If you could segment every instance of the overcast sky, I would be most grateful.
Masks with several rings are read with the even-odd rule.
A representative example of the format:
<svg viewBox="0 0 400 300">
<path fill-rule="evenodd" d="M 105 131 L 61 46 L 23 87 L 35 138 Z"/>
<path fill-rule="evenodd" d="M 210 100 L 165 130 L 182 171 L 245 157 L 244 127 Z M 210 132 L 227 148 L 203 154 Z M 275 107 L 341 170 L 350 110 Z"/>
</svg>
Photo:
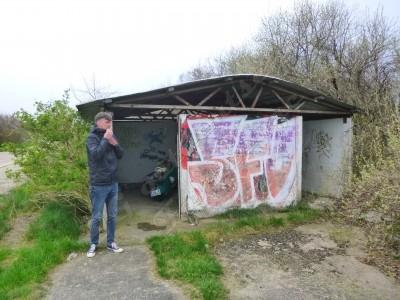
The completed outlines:
<svg viewBox="0 0 400 300">
<path fill-rule="evenodd" d="M 84 89 L 83 77 L 90 81 L 94 75 L 99 86 L 108 86 L 108 90 L 123 94 L 134 93 L 177 83 L 179 75 L 207 59 L 248 41 L 256 33 L 262 17 L 270 15 L 280 9 L 290 9 L 295 1 L 243 0 L 103 0 L 82 0 L 78 1 L 68 0 L 0 0 L 0 113 L 11 113 L 21 108 L 33 112 L 33 102 L 60 99 L 65 89 Z M 361 10 L 368 6 L 371 10 L 376 9 L 379 3 L 383 6 L 385 15 L 394 20 L 398 18 L 400 6 L 398 0 L 363 1 L 351 0 L 346 2 L 353 9 Z M 76 104 L 77 100 L 72 99 L 71 104 Z"/>
</svg>

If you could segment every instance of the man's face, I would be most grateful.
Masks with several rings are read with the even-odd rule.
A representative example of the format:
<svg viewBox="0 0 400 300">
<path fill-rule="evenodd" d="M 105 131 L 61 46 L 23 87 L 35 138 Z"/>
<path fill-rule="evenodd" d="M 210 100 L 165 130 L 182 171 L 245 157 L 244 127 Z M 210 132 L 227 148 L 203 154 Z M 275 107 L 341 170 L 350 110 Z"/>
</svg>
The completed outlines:
<svg viewBox="0 0 400 300">
<path fill-rule="evenodd" d="M 108 120 L 104 118 L 103 118 L 101 119 L 100 119 L 96 121 L 96 125 L 98 128 L 106 130 L 112 127 L 112 121 L 110 120 Z"/>
</svg>

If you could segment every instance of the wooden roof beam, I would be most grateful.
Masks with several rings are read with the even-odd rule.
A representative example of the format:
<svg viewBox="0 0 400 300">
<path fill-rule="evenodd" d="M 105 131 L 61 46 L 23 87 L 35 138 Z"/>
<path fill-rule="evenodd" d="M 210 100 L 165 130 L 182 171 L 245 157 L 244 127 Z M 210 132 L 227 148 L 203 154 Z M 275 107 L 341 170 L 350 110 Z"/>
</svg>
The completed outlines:
<svg viewBox="0 0 400 300">
<path fill-rule="evenodd" d="M 186 105 L 191 106 L 191 103 L 190 103 L 186 100 L 180 96 L 178 95 L 174 95 L 175 100 L 176 99 L 180 102 Z"/>
<path fill-rule="evenodd" d="M 205 103 L 221 90 L 220 86 L 219 88 L 216 89 L 207 96 L 197 104 L 197 106 L 201 106 Z"/>
<path fill-rule="evenodd" d="M 326 102 L 320 102 L 318 98 L 324 97 L 322 96 L 318 96 L 314 98 L 308 96 L 293 92 L 284 88 L 268 84 L 262 83 L 266 86 L 272 89 L 273 90 L 279 90 L 299 97 L 302 98 L 307 101 L 311 101 L 315 103 L 318 103 L 323 106 L 324 105 L 337 109 L 342 109 L 338 107 Z"/>
<path fill-rule="evenodd" d="M 272 88 L 272 92 L 280 101 L 287 109 L 290 109 L 291 108 L 277 92 L 273 89 Z"/>
<path fill-rule="evenodd" d="M 210 106 L 202 106 L 200 107 L 196 106 L 174 105 L 162 105 L 140 104 L 112 104 L 112 107 L 128 108 L 135 109 L 152 109 L 156 110 L 163 109 L 175 109 L 195 111 L 202 111 L 219 112 L 223 111 L 236 112 L 250 112 L 257 113 L 255 112 L 263 113 L 283 113 L 306 114 L 312 114 L 335 115 L 346 116 L 351 114 L 350 112 L 338 111 L 332 111 L 310 110 L 281 109 L 265 108 L 252 108 L 232 107 Z"/>
<path fill-rule="evenodd" d="M 232 88 L 239 102 L 244 109 L 246 107 L 242 99 L 237 90 L 233 85 Z"/>
<path fill-rule="evenodd" d="M 296 107 L 294 107 L 295 110 L 299 110 L 306 102 L 306 100 L 302 100 Z"/>
<path fill-rule="evenodd" d="M 251 106 L 251 108 L 254 108 L 256 105 L 263 91 L 263 88 L 265 87 L 261 86 Z"/>
<path fill-rule="evenodd" d="M 124 103 L 134 101 L 141 101 L 145 100 L 158 98 L 159 99 L 167 97 L 171 97 L 177 95 L 185 94 L 186 93 L 193 92 L 210 89 L 223 87 L 224 86 L 231 85 L 240 81 L 236 80 L 232 80 L 234 81 L 228 81 L 223 83 L 206 85 L 201 87 L 190 88 L 186 89 L 178 90 L 172 89 L 171 91 L 161 92 L 158 94 L 139 96 L 135 97 L 135 99 L 125 99 L 127 100 L 118 99 L 119 97 L 114 97 L 119 100 L 118 101 L 118 103 Z M 113 99 L 111 96 L 109 99 L 104 99 L 106 100 L 110 100 L 111 102 L 106 104 L 111 104 Z"/>
</svg>

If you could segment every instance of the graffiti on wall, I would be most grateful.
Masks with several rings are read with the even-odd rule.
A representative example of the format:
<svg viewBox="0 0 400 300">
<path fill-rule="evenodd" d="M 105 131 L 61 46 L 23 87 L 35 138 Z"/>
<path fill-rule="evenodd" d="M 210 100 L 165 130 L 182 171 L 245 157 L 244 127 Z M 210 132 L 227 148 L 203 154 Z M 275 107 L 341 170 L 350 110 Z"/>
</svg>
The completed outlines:
<svg viewBox="0 0 400 300">
<path fill-rule="evenodd" d="M 312 128 L 311 137 L 307 143 L 304 148 L 305 155 L 307 155 L 310 151 L 314 150 L 317 152 L 320 159 L 323 157 L 328 158 L 330 158 L 332 150 L 332 140 L 333 138 L 327 133 L 322 130 Z"/>
<path fill-rule="evenodd" d="M 301 117 L 283 120 L 275 116 L 250 119 L 245 115 L 220 117 L 188 116 L 182 115 L 180 119 L 181 149 L 181 182 L 183 198 L 187 200 L 187 210 L 204 210 L 217 213 L 232 207 L 253 207 L 265 203 L 275 207 L 282 207 L 291 204 L 297 197 L 300 172 L 298 159 L 301 148 L 298 144 L 299 126 L 301 127 Z"/>
<path fill-rule="evenodd" d="M 164 143 L 165 138 L 166 139 L 167 135 L 166 128 L 157 128 L 145 133 L 143 136 L 144 148 L 140 154 L 140 159 L 148 159 L 148 160 L 160 162 L 164 160 L 168 159 L 168 151 L 162 150 Z"/>
</svg>

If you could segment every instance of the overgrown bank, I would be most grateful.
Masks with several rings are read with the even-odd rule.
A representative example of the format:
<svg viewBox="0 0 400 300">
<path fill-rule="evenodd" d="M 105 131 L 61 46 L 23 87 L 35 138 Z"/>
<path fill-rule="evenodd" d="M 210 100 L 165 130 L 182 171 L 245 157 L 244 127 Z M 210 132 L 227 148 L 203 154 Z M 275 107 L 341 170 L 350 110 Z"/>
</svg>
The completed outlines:
<svg viewBox="0 0 400 300">
<path fill-rule="evenodd" d="M 354 177 L 352 184 L 346 195 L 339 204 L 337 213 L 349 222 L 363 227 L 368 235 L 368 249 L 369 255 L 367 262 L 377 265 L 386 272 L 400 279 L 400 177 L 399 173 L 400 165 L 400 127 L 397 126 L 389 129 L 386 133 L 387 145 L 381 157 L 377 158 L 375 162 L 364 166 L 359 175 Z"/>
<path fill-rule="evenodd" d="M 85 138 L 89 127 L 87 122 L 81 119 L 77 112 L 68 105 L 68 94 L 61 100 L 46 104 L 42 103 L 36 103 L 36 112 L 32 114 L 24 111 L 16 112 L 15 117 L 25 134 L 23 141 L 17 144 L 2 145 L 2 149 L 12 152 L 15 156 L 15 161 L 20 167 L 18 171 L 12 171 L 8 174 L 15 179 L 24 176 L 24 184 L 16 188 L 8 194 L 0 196 L 0 242 L 9 229 L 13 219 L 21 213 L 27 213 L 38 210 L 38 218 L 29 227 L 27 234 L 22 237 L 23 242 L 18 247 L 12 249 L 3 243 L 0 247 L 0 299 L 30 298 L 41 298 L 40 291 L 40 283 L 44 281 L 49 271 L 57 265 L 65 260 L 68 253 L 86 248 L 86 244 L 79 241 L 81 227 L 89 211 L 89 201 L 87 189 L 87 180 L 85 144 Z"/>
<path fill-rule="evenodd" d="M 19 165 L 20 169 L 9 174 L 16 178 L 24 174 L 27 178 L 27 184 L 32 196 L 31 201 L 39 207 L 51 201 L 59 201 L 69 203 L 78 210 L 86 214 L 89 210 L 89 205 L 87 169 L 87 161 L 85 149 L 85 139 L 90 125 L 80 117 L 77 111 L 68 105 L 68 95 L 67 91 L 62 100 L 46 103 L 36 102 L 36 112 L 31 113 L 21 110 L 15 114 L 27 137 L 20 144 L 9 144 L 6 148 L 15 155 L 15 163 Z"/>
<path fill-rule="evenodd" d="M 11 249 L 6 246 L 0 248 L 0 299 L 24 299 L 41 298 L 39 284 L 44 281 L 49 271 L 55 266 L 65 260 L 66 255 L 72 251 L 82 250 L 86 247 L 86 243 L 79 242 L 80 228 L 80 223 L 72 207 L 64 204 L 54 202 L 45 207 L 36 221 L 31 224 L 26 237 L 29 246 L 24 246 L 17 249 Z"/>
</svg>

